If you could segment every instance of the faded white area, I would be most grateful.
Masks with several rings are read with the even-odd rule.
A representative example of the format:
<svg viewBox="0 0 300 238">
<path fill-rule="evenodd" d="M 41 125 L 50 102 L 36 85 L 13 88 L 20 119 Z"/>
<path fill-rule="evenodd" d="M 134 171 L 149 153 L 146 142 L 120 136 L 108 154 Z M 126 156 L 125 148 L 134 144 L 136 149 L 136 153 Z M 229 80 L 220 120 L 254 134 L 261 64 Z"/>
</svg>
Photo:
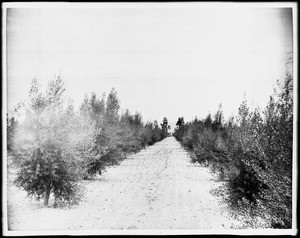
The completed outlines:
<svg viewBox="0 0 300 238">
<path fill-rule="evenodd" d="M 285 69 L 286 54 L 292 51 L 292 20 L 291 9 L 269 7 L 234 5 L 230 7 L 209 7 L 199 4 L 162 4 L 155 3 L 141 5 L 135 4 L 99 5 L 95 7 L 87 7 L 57 8 L 12 8 L 7 10 L 7 60 L 8 104 L 10 109 L 27 96 L 31 80 L 36 76 L 44 85 L 56 75 L 61 73 L 66 82 L 68 96 L 73 99 L 76 107 L 82 102 L 85 93 L 96 92 L 99 96 L 113 87 L 118 91 L 122 108 L 141 112 L 145 121 L 150 120 L 161 120 L 166 116 L 171 122 L 176 121 L 179 116 L 184 116 L 187 122 L 196 116 L 205 117 L 209 111 L 213 113 L 217 110 L 219 103 L 222 103 L 226 118 L 235 113 L 246 91 L 250 106 L 265 107 L 277 79 L 282 79 Z"/>
<path fill-rule="evenodd" d="M 211 192 L 222 184 L 209 173 L 208 169 L 190 163 L 190 159 L 187 153 L 172 136 L 123 161 L 120 166 L 108 167 L 107 172 L 94 181 L 85 182 L 86 190 L 84 201 L 70 209 L 48 208 L 42 207 L 40 203 L 26 198 L 26 194 L 10 184 L 8 188 L 8 216 L 9 228 L 13 231 L 57 231 L 66 230 L 70 231 L 79 230 L 126 230 L 130 229 L 139 230 L 206 230 L 210 232 L 217 230 L 231 229 L 239 227 L 242 223 L 232 218 L 229 214 L 227 205 Z"/>
</svg>

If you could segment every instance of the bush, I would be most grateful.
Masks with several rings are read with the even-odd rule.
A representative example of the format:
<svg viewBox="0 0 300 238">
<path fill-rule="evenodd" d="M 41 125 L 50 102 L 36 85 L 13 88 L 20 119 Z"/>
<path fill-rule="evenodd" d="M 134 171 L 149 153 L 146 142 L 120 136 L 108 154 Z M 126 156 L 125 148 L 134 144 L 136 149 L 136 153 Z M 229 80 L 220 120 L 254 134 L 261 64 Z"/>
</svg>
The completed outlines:
<svg viewBox="0 0 300 238">
<path fill-rule="evenodd" d="M 30 101 L 26 109 L 26 117 L 24 122 L 18 126 L 14 139 L 14 162 L 17 166 L 18 170 L 17 176 L 15 184 L 25 190 L 30 195 L 38 199 L 44 198 L 44 205 L 48 205 L 50 194 L 52 193 L 56 200 L 71 201 L 76 193 L 76 183 L 84 172 L 85 168 L 83 165 L 87 162 L 87 158 L 91 159 L 94 155 L 90 147 L 94 139 L 93 127 L 91 123 L 84 124 L 80 123 L 83 119 L 78 116 L 75 116 L 72 105 L 66 105 L 63 100 L 62 96 L 64 91 L 63 82 L 59 76 L 55 81 L 50 81 L 45 95 L 40 90 L 36 80 L 33 80 L 31 89 L 29 94 Z"/>
<path fill-rule="evenodd" d="M 34 195 L 38 199 L 45 197 L 44 204 L 48 205 L 49 198 L 52 187 L 52 181 L 57 179 L 56 167 L 61 165 L 52 164 L 59 160 L 60 154 L 59 150 L 57 151 L 50 148 L 54 145 L 54 141 L 49 141 L 50 138 L 45 137 L 50 134 L 42 134 L 43 138 L 40 138 L 41 136 L 40 130 L 44 129 L 40 118 L 43 116 L 42 110 L 46 108 L 35 108 L 36 104 L 32 104 L 32 111 L 28 110 L 27 119 L 23 125 L 18 128 L 18 134 L 15 138 L 14 147 L 16 158 L 16 162 L 19 167 L 18 175 L 15 184 L 18 186 L 22 187 L 27 191 L 29 195 Z M 51 155 L 56 157 L 52 158 Z"/>
<path fill-rule="evenodd" d="M 94 133 L 96 133 L 96 138 L 91 147 L 91 150 L 97 152 L 94 157 L 84 160 L 89 162 L 85 163 L 86 173 L 83 178 L 88 178 L 92 177 L 97 173 L 101 174 L 101 171 L 105 169 L 106 166 L 119 164 L 122 160 L 126 159 L 128 154 L 137 152 L 149 145 L 151 145 L 160 140 L 163 139 L 162 130 L 158 127 L 157 122 L 144 124 L 140 113 L 131 114 L 128 109 L 120 117 L 119 113 L 120 103 L 116 91 L 112 89 L 106 99 L 104 95 L 103 95 L 101 100 L 98 99 L 95 93 L 92 93 L 90 98 L 86 95 L 80 109 L 81 115 L 87 118 L 91 121 L 94 126 Z"/>
<path fill-rule="evenodd" d="M 270 98 L 269 104 L 263 112 L 264 117 L 259 109 L 250 112 L 246 99 L 241 103 L 237 117 L 231 117 L 225 124 L 223 117 L 221 105 L 213 120 L 210 114 L 203 120 L 197 120 L 181 125 L 175 130 L 174 135 L 186 148 L 194 154 L 192 162 L 209 163 L 212 171 L 218 174 L 221 180 L 228 180 L 229 200 L 231 206 L 237 209 L 246 207 L 241 204 L 247 204 L 259 214 L 260 216 L 270 220 L 269 225 L 274 228 L 291 228 L 292 222 L 292 161 L 293 139 L 293 81 L 291 75 L 287 74 L 284 82 L 281 86 L 278 81 L 278 89 Z M 258 212 L 265 209 L 267 213 Z"/>
<path fill-rule="evenodd" d="M 116 90 L 112 89 L 107 97 L 103 95 L 100 101 L 94 92 L 90 98 L 86 95 L 79 112 L 75 112 L 72 104 L 65 101 L 64 94 L 65 89 L 63 79 L 59 76 L 54 80 L 49 82 L 46 92 L 42 92 L 36 78 L 32 81 L 28 103 L 24 105 L 26 113 L 24 122 L 19 124 L 12 118 L 8 118 L 8 148 L 12 148 L 13 160 L 18 170 L 15 185 L 24 189 L 28 194 L 38 199 L 44 198 L 44 205 L 48 205 L 51 193 L 55 199 L 55 206 L 66 204 L 76 204 L 82 198 L 79 183 L 82 179 L 90 179 L 106 170 L 107 166 L 119 164 L 123 160 L 127 158 L 127 154 L 137 152 L 149 145 L 163 139 L 169 127 L 165 119 L 161 129 L 156 122 L 144 124 L 139 113 L 131 115 L 128 110 L 123 115 L 119 115 L 120 105 Z"/>
</svg>

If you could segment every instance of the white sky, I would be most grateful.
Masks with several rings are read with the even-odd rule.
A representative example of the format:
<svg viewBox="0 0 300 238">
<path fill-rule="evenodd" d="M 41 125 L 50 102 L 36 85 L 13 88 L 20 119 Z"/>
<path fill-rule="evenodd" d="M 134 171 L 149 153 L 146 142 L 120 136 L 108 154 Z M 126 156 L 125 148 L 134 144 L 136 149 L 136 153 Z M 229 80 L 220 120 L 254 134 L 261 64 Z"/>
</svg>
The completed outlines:
<svg viewBox="0 0 300 238">
<path fill-rule="evenodd" d="M 292 18 L 290 10 L 277 8 L 206 8 L 199 4 L 183 4 L 179 7 L 171 4 L 116 4 L 105 5 L 95 8 L 61 8 L 9 9 L 7 13 L 7 93 L 9 110 L 19 102 L 26 99 L 32 78 L 36 76 L 43 86 L 61 72 L 67 87 L 67 95 L 73 99 L 75 107 L 81 104 L 85 94 L 94 91 L 100 98 L 103 92 L 108 93 L 112 87 L 116 89 L 121 102 L 121 108 L 141 112 L 144 121 L 156 119 L 161 122 L 165 115 L 170 122 L 176 122 L 177 118 L 183 116 L 187 122 L 197 116 L 202 119 L 210 112 L 214 114 L 221 102 L 226 118 L 236 113 L 246 91 L 249 106 L 259 106 L 263 108 L 267 102 L 277 79 L 282 79 L 284 74 L 286 53 L 292 51 Z"/>
</svg>

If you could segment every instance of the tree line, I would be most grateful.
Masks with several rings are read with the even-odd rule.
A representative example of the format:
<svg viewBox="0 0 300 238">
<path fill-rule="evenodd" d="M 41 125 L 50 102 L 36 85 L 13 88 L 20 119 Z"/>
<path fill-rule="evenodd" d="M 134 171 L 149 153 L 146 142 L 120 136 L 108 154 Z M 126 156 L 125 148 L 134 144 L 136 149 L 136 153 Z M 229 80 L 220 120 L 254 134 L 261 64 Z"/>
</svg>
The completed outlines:
<svg viewBox="0 0 300 238">
<path fill-rule="evenodd" d="M 227 180 L 229 193 L 228 201 L 232 208 L 258 215 L 265 218 L 273 228 L 292 228 L 292 190 L 293 140 L 293 79 L 291 73 L 287 73 L 283 82 L 277 81 L 277 85 L 266 107 L 262 110 L 258 108 L 250 111 L 246 98 L 242 102 L 238 110 L 238 115 L 231 117 L 225 122 L 221 103 L 218 110 L 214 115 L 208 114 L 206 118 L 202 120 L 196 119 L 185 124 L 183 117 L 179 118 L 174 135 L 192 154 L 193 162 L 197 162 L 210 167 L 218 175 L 220 180 Z"/>
<path fill-rule="evenodd" d="M 38 199 L 44 199 L 44 205 L 48 205 L 51 193 L 55 199 L 55 205 L 62 204 L 75 204 L 79 202 L 80 187 L 78 182 L 84 179 L 90 179 L 103 172 L 107 166 L 119 164 L 122 160 L 126 159 L 128 154 L 137 152 L 144 148 L 157 142 L 168 136 L 169 125 L 166 117 L 159 126 L 158 121 L 143 123 L 141 113 L 131 114 L 128 109 L 120 115 L 120 101 L 114 88 L 109 93 L 107 98 L 104 93 L 100 99 L 94 92 L 85 96 L 79 110 L 75 110 L 73 104 L 64 96 L 66 88 L 62 78 L 59 76 L 54 80 L 49 81 L 45 93 L 41 88 L 37 80 L 33 78 L 29 94 L 29 101 L 21 106 L 26 115 L 22 124 L 13 117 L 7 117 L 7 149 L 13 160 L 13 164 L 17 170 L 17 174 L 14 184 L 23 189 L 30 195 Z"/>
</svg>

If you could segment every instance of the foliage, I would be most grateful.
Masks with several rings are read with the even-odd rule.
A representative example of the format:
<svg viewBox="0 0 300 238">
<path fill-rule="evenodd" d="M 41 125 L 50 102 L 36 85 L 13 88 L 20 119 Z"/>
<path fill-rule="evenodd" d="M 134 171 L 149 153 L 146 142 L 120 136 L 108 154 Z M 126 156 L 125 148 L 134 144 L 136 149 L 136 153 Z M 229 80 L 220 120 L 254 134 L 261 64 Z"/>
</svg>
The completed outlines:
<svg viewBox="0 0 300 238">
<path fill-rule="evenodd" d="M 13 146 L 13 142 L 14 138 L 18 123 L 15 118 L 16 117 L 9 117 L 7 113 L 7 126 L 6 124 L 7 128 L 7 150 L 11 150 Z"/>
<path fill-rule="evenodd" d="M 8 147 L 13 149 L 14 163 L 18 169 L 15 184 L 27 191 L 28 195 L 33 196 L 38 199 L 44 198 L 44 205 L 48 205 L 50 195 L 53 194 L 55 201 L 55 205 L 68 204 L 76 204 L 80 199 L 82 192 L 77 183 L 82 179 L 89 179 L 103 172 L 107 166 L 117 164 L 126 157 L 128 153 L 134 153 L 164 138 L 162 129 L 158 127 L 157 122 L 144 124 L 140 113 L 131 114 L 128 110 L 123 114 L 119 116 L 120 102 L 114 87 L 106 98 L 104 93 L 101 99 L 93 92 L 89 98 L 86 94 L 79 111 L 75 113 L 73 105 L 64 98 L 65 87 L 62 79 L 59 75 L 55 80 L 50 81 L 45 92 L 42 91 L 36 79 L 33 79 L 29 93 L 28 104 L 23 106 L 26 112 L 25 121 L 18 126 L 14 118 L 7 118 L 8 138 Z"/>
<path fill-rule="evenodd" d="M 221 106 L 213 118 L 210 113 L 204 120 L 196 120 L 184 124 L 177 127 L 175 131 L 174 136 L 189 150 L 193 153 L 193 162 L 209 164 L 212 171 L 218 174 L 220 179 L 224 180 L 228 180 L 229 198 L 230 205 L 237 209 L 244 207 L 244 204 L 248 204 L 252 212 L 254 210 L 267 220 L 269 220 L 269 226 L 276 228 L 291 228 L 292 214 L 292 160 L 293 156 L 292 152 L 293 148 L 293 82 L 291 74 L 287 74 L 283 84 L 278 83 L 277 89 L 271 97 L 269 103 L 262 113 L 257 107 L 251 112 L 248 106 L 245 98 L 239 108 L 237 116 L 229 118 L 226 123 L 224 121 Z M 259 213 L 260 209 L 268 212 Z"/>
<path fill-rule="evenodd" d="M 94 140 L 93 131 L 87 129 L 91 124 L 80 125 L 80 119 L 75 116 L 72 105 L 65 105 L 63 98 L 64 86 L 60 77 L 54 81 L 49 82 L 46 93 L 42 93 L 36 80 L 33 80 L 31 89 L 29 93 L 29 102 L 26 108 L 26 117 L 24 122 L 18 126 L 14 140 L 14 145 L 13 149 L 15 158 L 14 161 L 18 168 L 18 175 L 15 184 L 22 188 L 37 199 L 44 198 L 44 204 L 48 206 L 49 197 L 52 192 L 56 200 L 71 201 L 76 194 L 77 190 L 76 182 L 79 180 L 82 173 L 82 164 L 86 163 L 84 157 L 93 157 L 93 152 L 89 147 L 89 143 Z"/>
<path fill-rule="evenodd" d="M 179 117 L 177 122 L 176 125 L 178 128 L 184 125 L 184 117 Z"/>
<path fill-rule="evenodd" d="M 142 121 L 142 117 L 140 113 L 131 114 L 128 109 L 123 114 L 119 115 L 120 102 L 118 98 L 115 89 L 112 89 L 106 99 L 104 94 L 101 100 L 99 100 L 94 92 L 91 94 L 90 98 L 86 95 L 80 108 L 80 112 L 82 116 L 86 117 L 94 123 L 94 130 L 96 134 L 96 138 L 92 146 L 97 153 L 93 160 L 87 160 L 92 163 L 85 165 L 90 169 L 86 169 L 87 173 L 84 177 L 87 178 L 92 177 L 97 173 L 101 174 L 106 166 L 118 164 L 123 160 L 127 158 L 127 154 L 131 153 L 135 153 L 146 147 L 147 145 L 151 145 L 160 140 L 163 139 L 162 135 L 162 129 L 149 122 L 145 126 Z"/>
</svg>

